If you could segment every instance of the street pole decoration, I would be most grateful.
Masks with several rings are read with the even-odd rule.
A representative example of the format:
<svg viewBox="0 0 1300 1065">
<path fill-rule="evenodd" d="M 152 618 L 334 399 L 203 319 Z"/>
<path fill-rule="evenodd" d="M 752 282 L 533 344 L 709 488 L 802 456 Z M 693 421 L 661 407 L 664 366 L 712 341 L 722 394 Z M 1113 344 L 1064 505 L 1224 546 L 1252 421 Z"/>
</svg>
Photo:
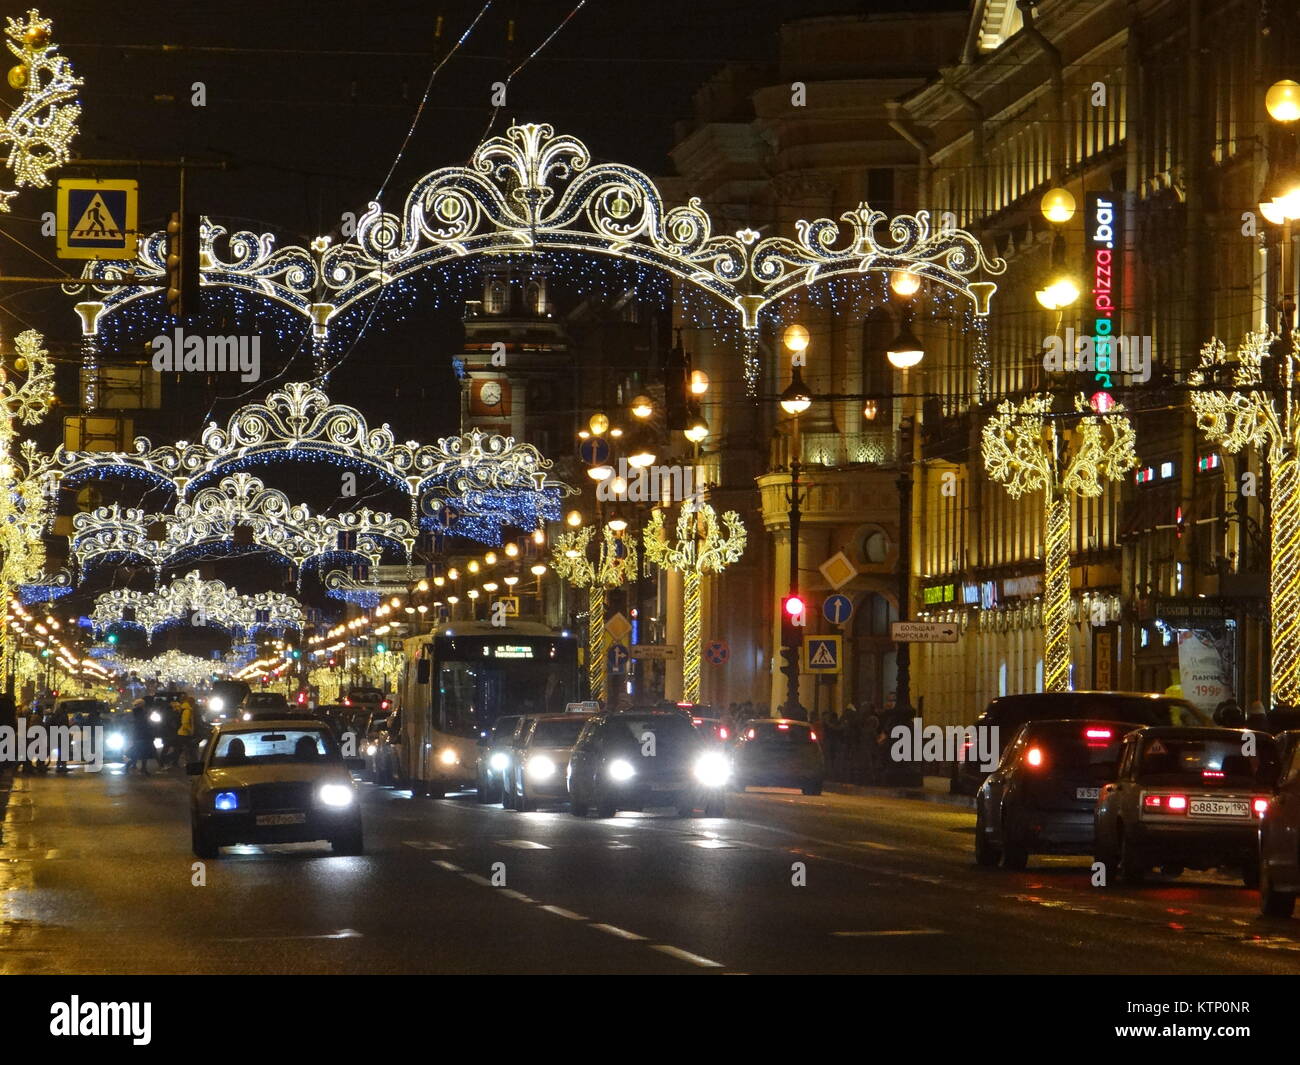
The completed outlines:
<svg viewBox="0 0 1300 1065">
<path fill-rule="evenodd" d="M 683 504 L 676 525 L 676 539 L 670 542 L 665 534 L 664 511 L 656 509 L 644 534 L 644 546 L 646 558 L 663 568 L 682 572 L 684 579 L 683 676 L 685 702 L 698 703 L 700 699 L 701 662 L 701 608 L 702 576 L 706 573 L 717 573 L 741 558 L 746 544 L 746 531 L 740 516 L 734 511 L 726 511 L 720 520 L 728 528 L 725 534 L 721 531 L 717 513 L 708 503 L 689 501 Z"/>
<path fill-rule="evenodd" d="M 51 503 L 51 459 L 39 451 L 33 442 L 24 440 L 15 455 L 19 425 L 37 425 L 55 403 L 53 370 L 40 333 L 30 329 L 15 337 L 16 354 L 11 369 L 26 376 L 20 381 L 10 376 L 10 368 L 0 363 L 0 552 L 0 601 L 8 607 L 20 586 L 43 571 L 45 562 L 44 535 Z M 12 642 L 6 629 L 2 634 L 5 672 L 12 672 Z"/>
<path fill-rule="evenodd" d="M 75 98 L 83 82 L 75 76 L 67 58 L 56 54 L 57 45 L 51 42 L 51 21 L 32 8 L 24 20 L 7 18 L 5 45 L 19 62 L 7 72 L 9 87 L 23 90 L 23 98 L 0 125 L 0 145 L 8 145 L 7 165 L 18 188 L 28 187 L 43 188 L 50 186 L 49 172 L 69 162 L 69 144 L 78 131 L 77 122 L 81 109 Z M 0 212 L 9 212 L 9 201 L 19 193 L 17 189 L 0 189 Z"/>
<path fill-rule="evenodd" d="M 983 455 L 988 477 L 1004 486 L 1013 499 L 1037 490 L 1044 491 L 1044 690 L 1069 691 L 1071 658 L 1069 634 L 1070 612 L 1070 496 L 1099 497 L 1105 481 L 1117 481 L 1137 465 L 1134 430 L 1121 405 L 1112 405 L 1104 416 L 1097 414 L 1082 395 L 1076 397 L 1072 442 L 1056 425 L 1060 417 L 1052 413 L 1053 396 L 1041 393 L 1027 398 L 1018 406 L 1005 400 L 983 429 Z"/>
<path fill-rule="evenodd" d="M 1300 442 L 1300 412 L 1296 408 L 1293 385 L 1296 366 L 1296 344 L 1300 333 L 1294 333 L 1275 364 L 1272 349 L 1280 340 L 1274 333 L 1253 332 L 1246 334 L 1232 358 L 1221 340 L 1213 339 L 1202 348 L 1200 366 L 1189 374 L 1189 398 L 1200 428 L 1210 442 L 1234 454 L 1248 447 L 1265 448 L 1271 481 L 1271 527 L 1272 557 L 1270 573 L 1271 689 L 1276 704 L 1300 705 Z M 1232 386 L 1232 391 L 1214 388 L 1220 384 Z"/>
<path fill-rule="evenodd" d="M 623 538 L 607 525 L 602 525 L 602 538 L 595 545 L 595 559 L 589 557 L 589 549 L 597 532 L 591 525 L 566 531 L 555 537 L 552 546 L 552 568 L 559 577 L 576 587 L 587 589 L 588 595 L 588 670 L 591 699 L 605 698 L 607 637 L 605 629 L 605 588 L 621 586 L 626 581 L 628 571 L 636 566 L 636 545 L 631 540 Z"/>
</svg>

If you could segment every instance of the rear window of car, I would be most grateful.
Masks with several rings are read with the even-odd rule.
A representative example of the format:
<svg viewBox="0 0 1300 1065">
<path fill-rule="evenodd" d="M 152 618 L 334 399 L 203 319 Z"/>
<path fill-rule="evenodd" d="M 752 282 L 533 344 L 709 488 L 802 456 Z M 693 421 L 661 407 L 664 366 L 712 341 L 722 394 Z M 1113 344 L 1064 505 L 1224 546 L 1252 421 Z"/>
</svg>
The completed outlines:
<svg viewBox="0 0 1300 1065">
<path fill-rule="evenodd" d="M 539 721 L 535 725 L 531 741 L 534 746 L 569 747 L 574 745 L 585 724 L 584 719 L 571 719 L 569 720 Z"/>
<path fill-rule="evenodd" d="M 1153 699 L 1120 694 L 1079 692 L 1075 693 L 1041 694 L 998 699 L 981 715 L 981 721 L 1014 730 L 1024 723 L 1032 721 L 1070 719 L 1094 719 L 1160 726 L 1202 727 L 1214 724 L 1210 716 L 1185 700 L 1165 697 Z"/>
<path fill-rule="evenodd" d="M 1031 725 L 1027 728 L 1022 745 L 1024 753 L 1035 747 L 1042 752 L 1040 766 L 1047 772 L 1075 773 L 1095 779 L 1106 779 L 1118 764 L 1123 737 L 1131 730 L 1125 726 L 1094 722 L 1086 722 L 1070 728 L 1054 727 L 1044 728 Z"/>
<path fill-rule="evenodd" d="M 248 696 L 247 705 L 250 709 L 259 708 L 273 708 L 287 705 L 287 699 L 284 695 L 276 693 L 256 693 Z"/>
<path fill-rule="evenodd" d="M 758 742 L 766 742 L 796 744 L 811 742 L 812 732 L 810 726 L 800 723 L 780 723 L 773 721 L 755 721 L 746 726 L 745 738 Z"/>
<path fill-rule="evenodd" d="M 67 700 L 57 705 L 59 709 L 69 714 L 88 714 L 97 709 L 102 713 L 106 712 L 108 704 L 95 700 Z"/>
<path fill-rule="evenodd" d="M 1137 780 L 1147 783 L 1172 782 L 1233 785 L 1266 785 L 1276 778 L 1277 762 L 1276 747 L 1271 738 L 1255 735 L 1255 754 L 1243 754 L 1243 741 L 1235 736 L 1222 739 L 1156 736 L 1145 739 L 1139 754 Z"/>
</svg>

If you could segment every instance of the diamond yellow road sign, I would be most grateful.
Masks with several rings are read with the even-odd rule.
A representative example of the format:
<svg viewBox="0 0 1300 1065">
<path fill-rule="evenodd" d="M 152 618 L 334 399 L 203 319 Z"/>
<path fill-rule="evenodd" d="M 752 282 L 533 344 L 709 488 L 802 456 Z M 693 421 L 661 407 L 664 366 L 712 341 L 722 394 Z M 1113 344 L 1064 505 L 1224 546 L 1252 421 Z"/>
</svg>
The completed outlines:
<svg viewBox="0 0 1300 1065">
<path fill-rule="evenodd" d="M 56 221 L 57 254 L 60 258 L 135 260 L 137 244 L 138 182 L 131 180 L 62 179 L 58 182 Z"/>
</svg>

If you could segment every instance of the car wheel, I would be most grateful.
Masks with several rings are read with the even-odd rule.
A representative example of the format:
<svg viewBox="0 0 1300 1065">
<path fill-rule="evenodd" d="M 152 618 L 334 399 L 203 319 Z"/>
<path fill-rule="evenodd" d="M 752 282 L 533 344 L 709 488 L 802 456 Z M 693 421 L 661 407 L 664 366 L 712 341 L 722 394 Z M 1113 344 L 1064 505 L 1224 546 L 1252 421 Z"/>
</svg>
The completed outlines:
<svg viewBox="0 0 1300 1065">
<path fill-rule="evenodd" d="M 1002 835 L 1003 845 L 1002 864 L 1005 869 L 1017 871 L 1024 870 L 1028 864 L 1029 852 L 1012 829 L 1008 825 L 1005 817 L 1002 824 Z"/>
<path fill-rule="evenodd" d="M 443 799 L 445 796 L 445 788 L 429 785 L 424 790 L 424 795 L 430 799 Z"/>
<path fill-rule="evenodd" d="M 1262 916 L 1288 918 L 1293 915 L 1296 901 L 1296 893 L 1275 890 L 1266 864 L 1261 860 L 1258 876 L 1260 895 L 1260 912 Z"/>
<path fill-rule="evenodd" d="M 977 815 L 975 831 L 975 858 L 977 865 L 987 868 L 997 867 L 1002 858 L 1002 851 L 988 840 L 984 815 L 982 809 L 977 809 Z"/>
<path fill-rule="evenodd" d="M 602 796 L 597 800 L 596 807 L 597 818 L 606 819 L 613 818 L 617 812 L 617 806 L 606 797 Z"/>
<path fill-rule="evenodd" d="M 588 812 L 588 805 L 585 801 L 580 801 L 575 798 L 570 801 L 570 812 L 574 817 L 584 818 Z"/>
<path fill-rule="evenodd" d="M 357 828 L 331 840 L 332 849 L 335 854 L 359 856 L 364 853 L 363 837 L 361 829 Z"/>
<path fill-rule="evenodd" d="M 1137 847 L 1120 827 L 1118 880 L 1129 885 L 1141 884 L 1144 880 L 1148 866 L 1145 863 L 1145 859 Z"/>
<path fill-rule="evenodd" d="M 219 857 L 219 848 L 214 842 L 210 834 L 202 829 L 196 821 L 192 826 L 192 850 L 195 857 L 202 859 L 215 859 Z"/>
<path fill-rule="evenodd" d="M 492 801 L 491 796 L 490 788 L 480 780 L 476 787 L 476 802 L 484 806 Z"/>
<path fill-rule="evenodd" d="M 527 797 L 526 790 L 521 786 L 516 801 L 516 807 L 517 812 L 530 812 L 536 809 L 537 803 Z"/>
<path fill-rule="evenodd" d="M 807 784 L 802 787 L 802 794 L 806 796 L 818 796 L 822 794 L 823 788 L 823 784 L 820 780 L 812 783 Z"/>
<path fill-rule="evenodd" d="M 722 794 L 706 802 L 704 809 L 704 817 L 719 818 L 725 817 L 726 802 Z"/>
</svg>

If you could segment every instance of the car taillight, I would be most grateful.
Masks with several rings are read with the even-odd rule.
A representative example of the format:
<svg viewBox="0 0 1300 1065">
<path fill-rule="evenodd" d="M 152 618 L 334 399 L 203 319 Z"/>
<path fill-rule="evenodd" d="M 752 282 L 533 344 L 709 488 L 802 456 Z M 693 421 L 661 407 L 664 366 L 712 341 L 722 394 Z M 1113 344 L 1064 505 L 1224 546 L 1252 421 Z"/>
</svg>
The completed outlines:
<svg viewBox="0 0 1300 1065">
<path fill-rule="evenodd" d="M 719 739 L 726 741 L 729 737 L 729 732 L 727 728 L 723 727 L 719 727 L 718 732 Z"/>
<path fill-rule="evenodd" d="M 1161 796 L 1155 795 L 1145 795 L 1143 802 L 1144 808 L 1161 808 L 1163 805 L 1163 800 Z"/>
<path fill-rule="evenodd" d="M 1257 815 L 1262 816 L 1267 812 L 1269 805 L 1269 798 L 1256 797 L 1253 801 L 1252 805 L 1254 811 Z"/>
<path fill-rule="evenodd" d="M 751 740 L 755 738 L 755 730 L 751 729 L 747 731 L 746 738 Z"/>
<path fill-rule="evenodd" d="M 1044 764 L 1045 756 L 1041 748 L 1035 747 L 1030 747 L 1025 754 L 1025 763 L 1036 768 L 1040 767 Z"/>
<path fill-rule="evenodd" d="M 810 742 L 817 742 L 818 737 L 814 730 L 810 730 Z"/>
<path fill-rule="evenodd" d="M 1182 795 L 1169 795 L 1166 801 L 1166 809 L 1172 812 L 1186 812 L 1188 800 L 1186 796 Z"/>
<path fill-rule="evenodd" d="M 383 700 L 381 703 L 381 709 L 386 710 L 390 709 L 391 703 L 387 700 Z"/>
<path fill-rule="evenodd" d="M 698 726 L 703 723 L 703 718 L 699 717 L 693 717 L 692 720 L 693 725 Z"/>
<path fill-rule="evenodd" d="M 790 725 L 786 724 L 780 724 L 777 726 L 779 730 L 788 731 Z"/>
<path fill-rule="evenodd" d="M 1202 773 L 1203 778 L 1214 779 L 1223 778 L 1226 774 L 1220 770 L 1216 770 L 1204 769 Z"/>
<path fill-rule="evenodd" d="M 1099 739 L 1110 740 L 1113 736 L 1112 730 L 1103 728 L 1090 728 L 1085 730 L 1085 738 L 1092 740 Z"/>
</svg>

